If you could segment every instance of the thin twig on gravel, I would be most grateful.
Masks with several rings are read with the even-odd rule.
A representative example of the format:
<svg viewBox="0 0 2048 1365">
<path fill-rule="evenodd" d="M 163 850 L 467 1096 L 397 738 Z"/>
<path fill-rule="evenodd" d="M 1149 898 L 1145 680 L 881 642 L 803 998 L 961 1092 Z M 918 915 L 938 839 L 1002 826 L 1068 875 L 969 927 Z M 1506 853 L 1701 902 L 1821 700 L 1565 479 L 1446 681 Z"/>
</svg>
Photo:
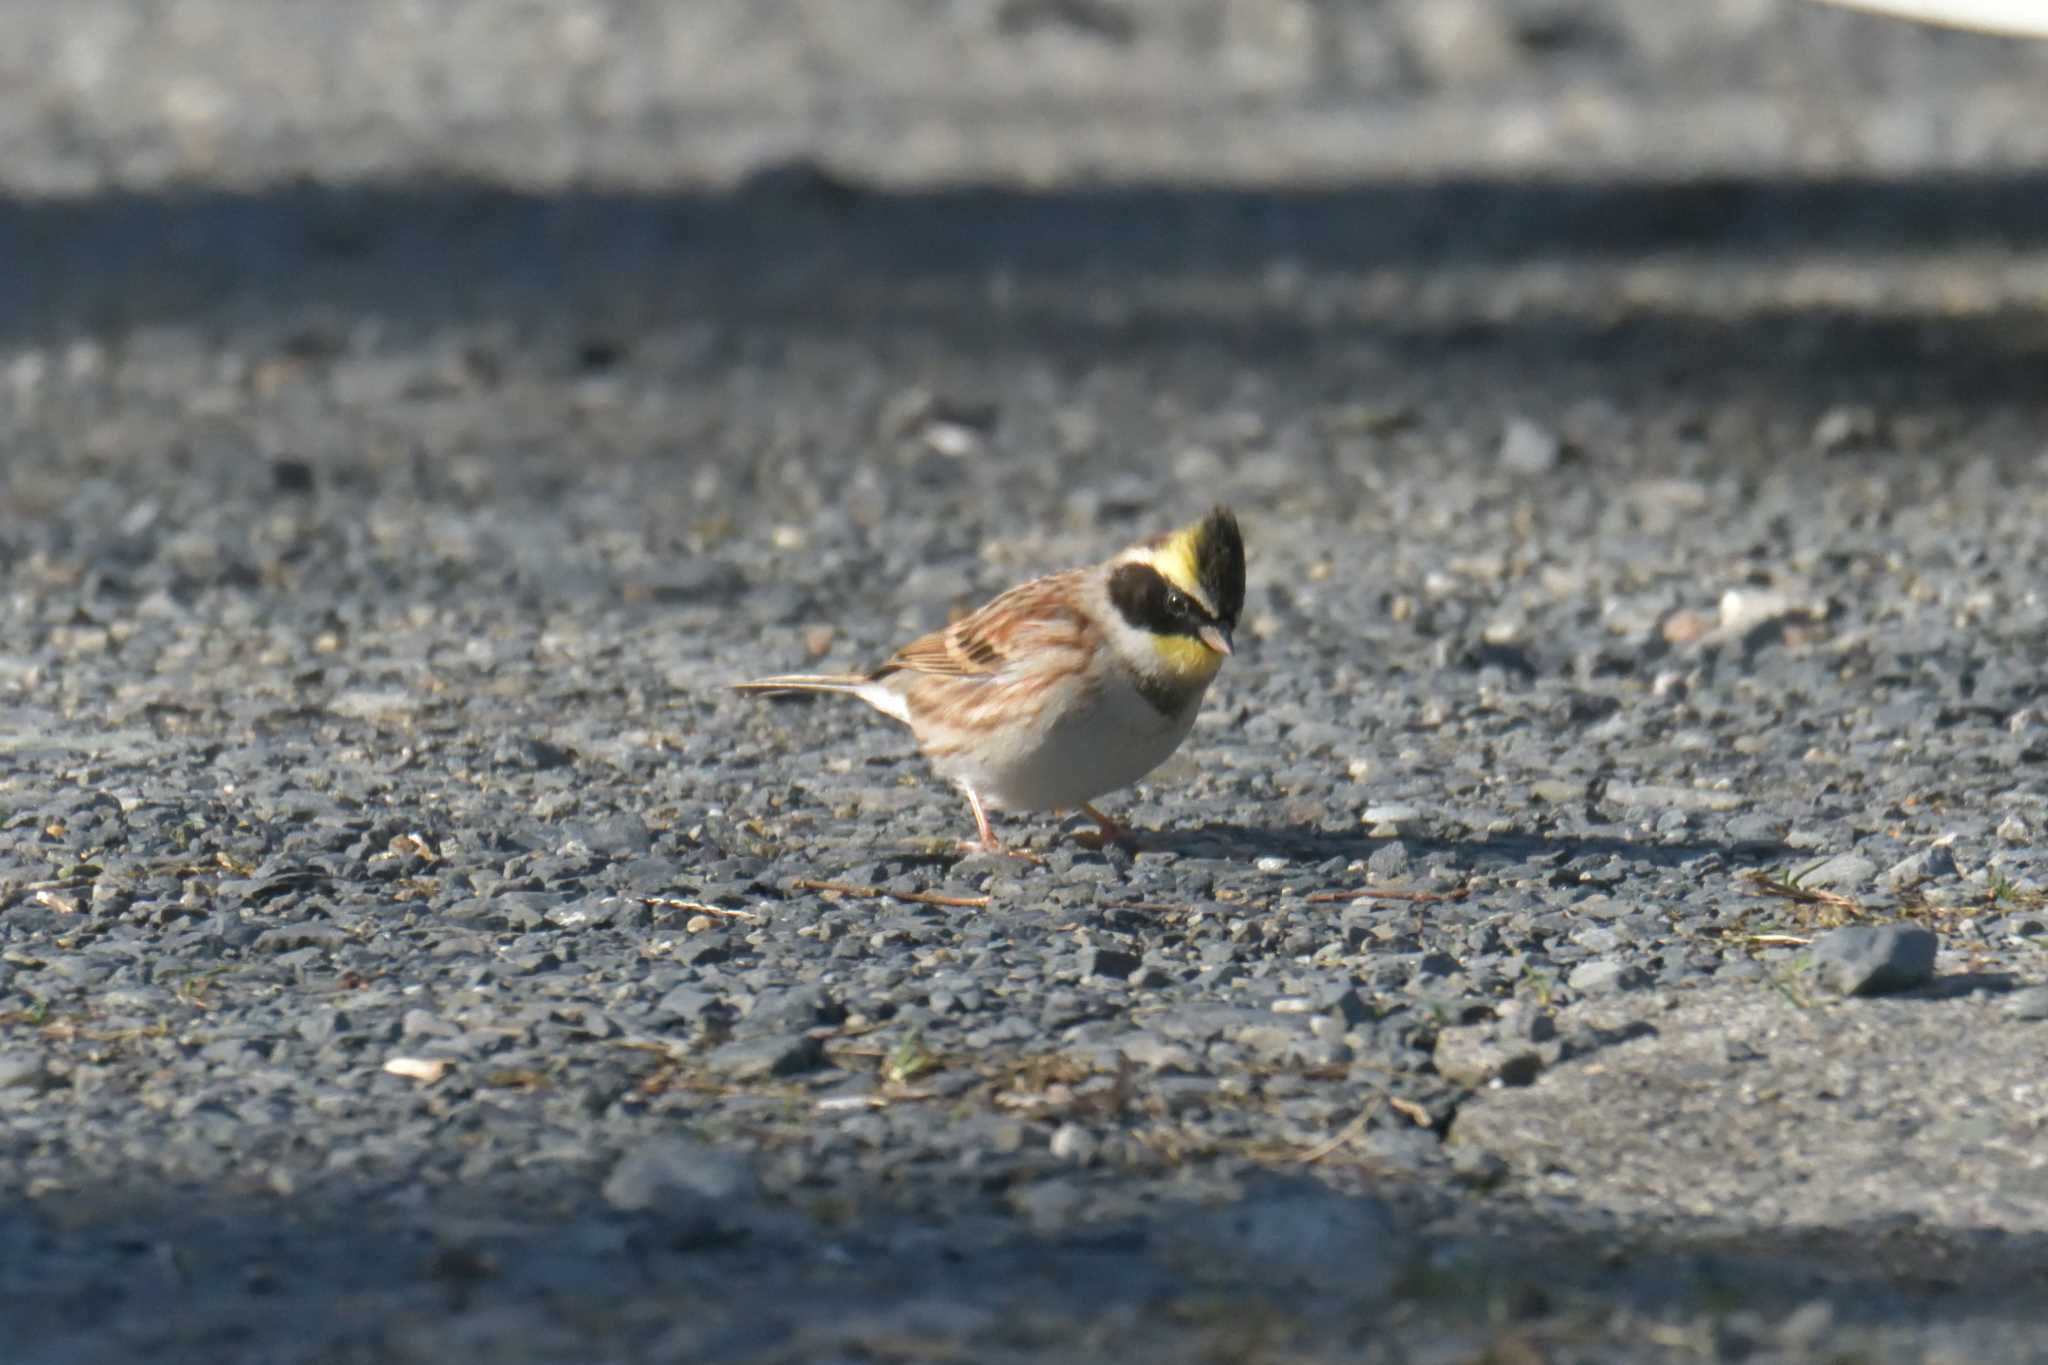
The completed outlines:
<svg viewBox="0 0 2048 1365">
<path fill-rule="evenodd" d="M 1786 876 L 1774 870 L 1752 870 L 1744 875 L 1752 890 L 1752 894 L 1789 900 L 1799 904 L 1828 906 L 1856 915 L 1864 913 L 1862 906 L 1852 899 L 1829 890 L 1804 885 L 1797 874 Z"/>
<path fill-rule="evenodd" d="M 985 908 L 991 904 L 991 896 L 960 897 L 928 892 L 914 892 L 894 891 L 879 886 L 863 886 L 804 878 L 794 880 L 792 885 L 795 889 L 834 893 L 863 899 L 884 898 L 907 902 L 953 908 Z"/>
<path fill-rule="evenodd" d="M 1803 1011 L 1812 1009 L 1813 1001 L 1799 990 L 1781 973 L 1770 973 L 1765 978 L 1770 986 L 1794 1007 Z"/>
<path fill-rule="evenodd" d="M 1343 903 L 1366 899 L 1423 903 L 1447 902 L 1461 900 L 1469 893 L 1469 886 L 1462 886 L 1447 892 L 1410 891 L 1388 888 L 1360 888 L 1344 891 L 1332 891 L 1313 893 L 1306 898 L 1308 904 Z"/>
<path fill-rule="evenodd" d="M 1363 1132 L 1378 1107 L 1379 1097 L 1375 1096 L 1365 1105 L 1357 1116 L 1331 1137 L 1303 1152 L 1300 1158 L 1302 1164 L 1314 1164 L 1333 1154 Z"/>
<path fill-rule="evenodd" d="M 736 919 L 751 922 L 759 922 L 761 917 L 754 912 L 737 909 L 722 908 L 698 901 L 668 897 L 639 897 L 639 902 L 651 908 L 685 910 L 717 917 Z"/>
<path fill-rule="evenodd" d="M 1813 940 L 1808 936 L 1771 932 L 1756 933 L 1731 936 L 1733 940 L 1747 946 L 1760 947 L 1801 947 L 1809 945 Z"/>
<path fill-rule="evenodd" d="M 813 1111 L 822 1115 L 853 1110 L 880 1110 L 901 1103 L 924 1102 L 940 1098 L 937 1092 L 903 1089 L 849 1096 L 831 1096 L 819 1099 L 813 1104 Z"/>
</svg>

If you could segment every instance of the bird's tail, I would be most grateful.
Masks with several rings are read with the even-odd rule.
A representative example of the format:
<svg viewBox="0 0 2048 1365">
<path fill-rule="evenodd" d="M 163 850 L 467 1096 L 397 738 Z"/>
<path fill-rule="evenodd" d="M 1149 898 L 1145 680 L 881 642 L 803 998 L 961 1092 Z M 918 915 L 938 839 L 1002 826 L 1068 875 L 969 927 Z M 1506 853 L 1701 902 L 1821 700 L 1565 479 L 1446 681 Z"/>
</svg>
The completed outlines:
<svg viewBox="0 0 2048 1365">
<path fill-rule="evenodd" d="M 786 674 L 733 683 L 733 689 L 745 692 L 802 692 L 859 694 L 871 680 L 867 675 L 858 674 L 822 675 L 802 674 Z"/>
<path fill-rule="evenodd" d="M 767 694 L 786 693 L 829 693 L 855 696 L 878 711 L 902 723 L 911 724 L 906 699 L 901 693 L 869 674 L 840 674 L 836 675 L 786 674 L 732 684 L 735 690 Z"/>
</svg>

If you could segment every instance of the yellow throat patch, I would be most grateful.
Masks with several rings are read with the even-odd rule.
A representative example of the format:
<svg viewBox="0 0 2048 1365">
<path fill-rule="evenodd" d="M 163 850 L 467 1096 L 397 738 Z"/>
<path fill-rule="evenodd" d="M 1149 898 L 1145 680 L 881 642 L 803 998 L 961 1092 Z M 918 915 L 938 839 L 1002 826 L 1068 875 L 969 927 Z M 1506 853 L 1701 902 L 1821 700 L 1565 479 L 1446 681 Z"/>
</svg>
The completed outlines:
<svg viewBox="0 0 2048 1365">
<path fill-rule="evenodd" d="M 1155 636 L 1151 642 L 1167 676 L 1177 682 L 1205 682 L 1216 674 L 1225 657 L 1198 640 L 1185 636 Z"/>
</svg>

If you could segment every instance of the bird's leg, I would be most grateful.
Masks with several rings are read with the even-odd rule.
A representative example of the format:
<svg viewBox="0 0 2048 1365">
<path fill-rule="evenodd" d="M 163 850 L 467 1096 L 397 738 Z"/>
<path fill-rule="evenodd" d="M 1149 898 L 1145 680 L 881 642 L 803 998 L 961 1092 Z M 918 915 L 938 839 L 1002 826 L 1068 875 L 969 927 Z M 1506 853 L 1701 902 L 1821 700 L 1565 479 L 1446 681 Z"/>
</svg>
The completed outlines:
<svg viewBox="0 0 2048 1365">
<path fill-rule="evenodd" d="M 975 790 L 962 786 L 977 824 L 978 840 L 961 840 L 958 846 L 963 853 L 984 852 L 1041 864 L 1044 859 L 1025 850 L 1009 848 L 998 841 L 992 830 L 983 805 Z"/>
<path fill-rule="evenodd" d="M 1083 831 L 1075 837 L 1086 846 L 1100 848 L 1112 843 L 1134 850 L 1138 847 L 1139 841 L 1135 831 L 1130 827 L 1099 811 L 1091 804 L 1084 802 L 1079 805 L 1079 810 L 1098 825 L 1097 831 Z"/>
<path fill-rule="evenodd" d="M 992 852 L 999 847 L 978 794 L 972 788 L 963 788 L 969 802 L 976 824 L 981 848 Z"/>
</svg>

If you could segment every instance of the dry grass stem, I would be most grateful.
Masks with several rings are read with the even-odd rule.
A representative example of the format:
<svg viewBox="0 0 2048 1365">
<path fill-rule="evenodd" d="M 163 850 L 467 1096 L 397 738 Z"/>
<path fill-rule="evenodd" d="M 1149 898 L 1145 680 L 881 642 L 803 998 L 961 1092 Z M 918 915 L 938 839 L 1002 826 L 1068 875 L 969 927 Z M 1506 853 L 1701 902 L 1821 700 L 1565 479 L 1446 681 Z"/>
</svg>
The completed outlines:
<svg viewBox="0 0 2048 1365">
<path fill-rule="evenodd" d="M 795 889 L 838 894 L 855 898 L 870 899 L 881 898 L 951 908 L 984 908 L 992 903 L 989 896 L 961 897 L 929 892 L 901 892 L 875 886 L 863 886 L 804 878 L 800 878 L 791 883 Z"/>
</svg>

